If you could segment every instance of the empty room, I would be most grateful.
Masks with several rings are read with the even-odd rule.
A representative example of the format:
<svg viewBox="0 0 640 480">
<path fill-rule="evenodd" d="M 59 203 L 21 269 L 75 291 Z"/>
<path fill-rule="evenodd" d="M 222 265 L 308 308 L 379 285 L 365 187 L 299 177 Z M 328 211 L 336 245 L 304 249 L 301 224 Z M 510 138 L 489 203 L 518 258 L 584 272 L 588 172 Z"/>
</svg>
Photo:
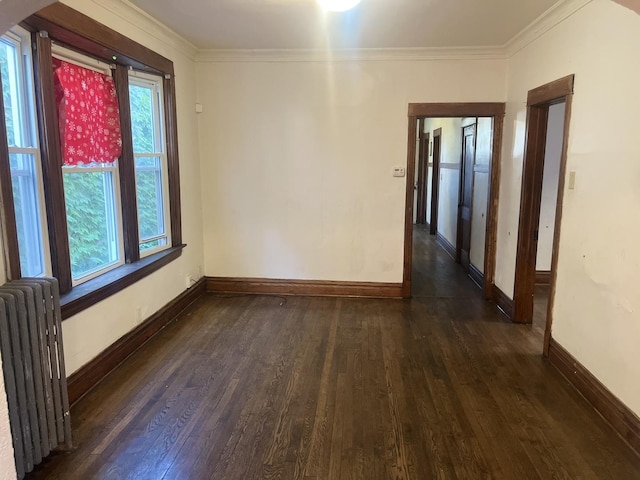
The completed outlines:
<svg viewBox="0 0 640 480">
<path fill-rule="evenodd" d="M 0 248 L 0 480 L 32 479 L 416 479 L 640 479 L 640 283 L 636 277 L 640 266 L 640 147 L 638 143 L 640 10 L 639 0 L 240 0 L 5 0 L 0 3 Z"/>
</svg>

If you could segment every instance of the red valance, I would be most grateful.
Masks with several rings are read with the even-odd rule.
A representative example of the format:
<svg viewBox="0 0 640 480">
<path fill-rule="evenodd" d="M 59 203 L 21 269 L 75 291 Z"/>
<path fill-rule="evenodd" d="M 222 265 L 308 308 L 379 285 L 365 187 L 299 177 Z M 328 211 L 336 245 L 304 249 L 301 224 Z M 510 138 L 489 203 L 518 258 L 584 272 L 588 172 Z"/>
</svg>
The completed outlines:
<svg viewBox="0 0 640 480">
<path fill-rule="evenodd" d="M 122 144 L 118 102 L 113 77 L 53 58 L 54 80 L 59 119 L 59 124 L 63 163 L 66 167 L 102 163 L 112 164 L 119 158 L 122 150 Z"/>
</svg>

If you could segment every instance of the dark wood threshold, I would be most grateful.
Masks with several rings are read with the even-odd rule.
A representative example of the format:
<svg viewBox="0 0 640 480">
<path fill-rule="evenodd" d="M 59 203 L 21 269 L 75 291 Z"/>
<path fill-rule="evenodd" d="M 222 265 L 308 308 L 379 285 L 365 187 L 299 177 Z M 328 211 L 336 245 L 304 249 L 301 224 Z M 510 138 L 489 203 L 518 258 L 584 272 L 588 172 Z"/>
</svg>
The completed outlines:
<svg viewBox="0 0 640 480">
<path fill-rule="evenodd" d="M 492 299 L 497 305 L 505 314 L 509 319 L 513 319 L 513 315 L 514 305 L 513 300 L 508 297 L 500 288 L 493 284 L 492 287 Z"/>
<path fill-rule="evenodd" d="M 549 345 L 549 361 L 585 398 L 595 409 L 629 445 L 640 456 L 640 418 L 623 403 L 610 391 L 588 370 L 551 337 Z"/>
<path fill-rule="evenodd" d="M 484 282 L 484 274 L 474 265 L 470 263 L 469 266 L 469 275 L 472 280 L 481 288 L 483 288 Z"/>
<path fill-rule="evenodd" d="M 549 285 L 551 281 L 551 271 L 536 271 L 535 278 L 535 283 L 539 285 Z"/>
<path fill-rule="evenodd" d="M 67 380 L 70 404 L 73 404 L 89 391 L 127 358 L 158 332 L 176 318 L 206 291 L 206 283 L 204 277 L 190 288 L 186 290 L 130 332 L 126 334 L 88 363 L 72 374 Z"/>
<path fill-rule="evenodd" d="M 90 307 L 140 280 L 181 256 L 183 248 L 187 245 L 182 245 L 170 248 L 144 258 L 134 263 L 123 265 L 73 288 L 70 292 L 61 296 L 61 302 L 62 320 L 66 319 Z"/>
<path fill-rule="evenodd" d="M 206 277 L 206 288 L 208 292 L 219 293 L 264 294 L 314 296 L 349 297 L 396 298 L 403 298 L 402 283 L 381 283 L 359 282 L 329 281 L 301 280 L 246 278 L 218 277 Z"/>
<path fill-rule="evenodd" d="M 457 252 L 455 247 L 439 232 L 437 232 L 436 235 L 436 239 L 438 244 L 455 260 L 456 260 L 456 258 Z"/>
</svg>

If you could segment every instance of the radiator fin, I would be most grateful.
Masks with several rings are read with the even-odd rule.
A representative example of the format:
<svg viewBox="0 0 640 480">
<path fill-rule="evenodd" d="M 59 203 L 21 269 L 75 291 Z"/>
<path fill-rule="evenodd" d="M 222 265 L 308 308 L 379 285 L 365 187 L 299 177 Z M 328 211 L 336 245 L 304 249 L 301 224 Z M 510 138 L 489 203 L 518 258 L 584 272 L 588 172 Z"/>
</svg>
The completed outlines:
<svg viewBox="0 0 640 480">
<path fill-rule="evenodd" d="M 7 283 L 0 288 L 0 350 L 7 395 L 11 428 L 18 478 L 22 478 L 56 448 L 64 443 L 69 450 L 72 446 L 69 406 L 62 339 L 60 301 L 58 282 L 52 278 L 27 278 Z"/>
</svg>

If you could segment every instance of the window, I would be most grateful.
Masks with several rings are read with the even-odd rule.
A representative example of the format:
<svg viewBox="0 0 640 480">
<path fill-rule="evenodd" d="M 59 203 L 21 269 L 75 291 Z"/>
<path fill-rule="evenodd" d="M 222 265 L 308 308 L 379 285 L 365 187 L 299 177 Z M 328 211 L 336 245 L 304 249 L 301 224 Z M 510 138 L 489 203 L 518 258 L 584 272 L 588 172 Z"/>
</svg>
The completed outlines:
<svg viewBox="0 0 640 480">
<path fill-rule="evenodd" d="M 94 59 L 76 54 L 56 45 L 54 49 L 54 77 L 63 163 L 62 168 L 72 281 L 76 285 L 95 277 L 124 263 L 124 255 L 118 162 L 121 151 L 121 142 L 117 103 L 110 67 Z"/>
<path fill-rule="evenodd" d="M 124 263 L 123 245 L 120 224 L 120 209 L 117 165 L 94 164 L 96 165 L 72 167 L 64 166 L 63 171 L 66 213 L 70 252 L 72 277 L 75 284 L 93 277 Z"/>
<path fill-rule="evenodd" d="M 48 245 L 45 239 L 44 215 L 40 160 L 34 114 L 34 109 L 29 36 L 27 31 L 18 28 L 0 38 L 0 64 L 2 80 L 4 108 L 16 227 L 20 249 L 19 260 L 22 275 L 31 277 L 44 275 L 49 269 L 45 250 Z"/>
<path fill-rule="evenodd" d="M 50 274 L 59 279 L 64 319 L 121 290 L 179 257 L 182 249 L 174 74 L 172 62 L 63 4 L 57 3 L 24 20 L 20 34 L 7 34 L 0 40 L 0 57 L 7 142 L 0 141 L 0 193 L 3 203 L 9 278 Z M 59 18 L 65 18 L 65 27 L 56 23 Z"/>
<path fill-rule="evenodd" d="M 136 177 L 136 193 L 138 214 L 140 255 L 145 256 L 166 247 L 170 242 L 170 233 L 167 228 L 169 221 L 167 167 L 166 163 L 164 127 L 162 105 L 163 94 L 161 78 L 132 71 L 129 76 L 129 92 L 133 143 Z"/>
</svg>

